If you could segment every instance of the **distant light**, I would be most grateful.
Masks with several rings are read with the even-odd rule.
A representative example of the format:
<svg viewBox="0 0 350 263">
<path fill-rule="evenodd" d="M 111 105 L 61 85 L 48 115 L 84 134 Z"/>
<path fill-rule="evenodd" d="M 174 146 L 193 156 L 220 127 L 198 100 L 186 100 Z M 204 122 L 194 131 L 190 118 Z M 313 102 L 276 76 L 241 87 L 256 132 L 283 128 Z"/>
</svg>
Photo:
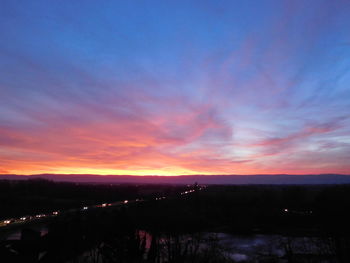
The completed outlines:
<svg viewBox="0 0 350 263">
<path fill-rule="evenodd" d="M 86 206 L 82 208 L 84 209 L 82 210 L 87 210 L 89 208 Z"/>
<path fill-rule="evenodd" d="M 289 210 L 288 209 L 284 209 L 284 212 L 288 212 Z"/>
<path fill-rule="evenodd" d="M 35 216 L 37 217 L 35 218 L 39 218 L 47 216 L 44 214 L 39 214 Z"/>
<path fill-rule="evenodd" d="M 102 207 L 106 207 L 107 205 L 108 204 L 104 203 L 103 202 Z"/>
<path fill-rule="evenodd" d="M 21 217 L 20 220 L 25 221 L 26 219 L 26 217 Z"/>
<path fill-rule="evenodd" d="M 128 200 L 124 200 L 124 204 L 127 204 L 129 201 Z"/>
<path fill-rule="evenodd" d="M 57 211 L 55 211 L 51 214 L 56 215 L 58 215 L 59 212 Z"/>
</svg>

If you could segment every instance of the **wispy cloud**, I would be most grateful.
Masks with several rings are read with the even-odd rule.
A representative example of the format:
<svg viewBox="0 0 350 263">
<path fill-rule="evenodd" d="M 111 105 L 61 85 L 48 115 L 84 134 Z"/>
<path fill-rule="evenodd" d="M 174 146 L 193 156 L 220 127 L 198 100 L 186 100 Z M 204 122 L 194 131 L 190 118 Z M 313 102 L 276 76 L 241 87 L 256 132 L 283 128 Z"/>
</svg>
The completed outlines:
<svg viewBox="0 0 350 263">
<path fill-rule="evenodd" d="M 47 5 L 43 2 L 15 4 L 11 1 L 5 1 L 0 12 L 0 93 L 0 173 L 75 172 L 150 174 L 173 174 L 186 173 L 221 174 L 341 172 L 345 173 L 348 169 L 350 123 L 349 119 L 350 93 L 349 61 L 350 49 L 341 43 L 349 43 L 348 34 L 350 9 L 345 1 L 311 1 L 307 3 L 300 1 L 268 1 L 254 5 L 229 1 L 214 4 L 206 2 L 199 6 L 196 2 L 149 5 L 145 3 L 116 5 L 112 3 L 96 4 L 89 2 L 82 7 L 69 3 Z"/>
</svg>

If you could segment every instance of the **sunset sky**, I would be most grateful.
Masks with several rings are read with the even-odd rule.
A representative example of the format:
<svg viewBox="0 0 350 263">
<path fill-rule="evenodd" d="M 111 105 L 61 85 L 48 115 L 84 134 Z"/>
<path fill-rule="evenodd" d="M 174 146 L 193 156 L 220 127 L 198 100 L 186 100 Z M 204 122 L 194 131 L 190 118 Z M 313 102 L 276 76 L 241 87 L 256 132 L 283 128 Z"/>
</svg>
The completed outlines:
<svg viewBox="0 0 350 263">
<path fill-rule="evenodd" d="M 72 173 L 150 175 L 213 174 L 277 174 L 350 173 L 350 4 L 349 0 L 251 1 L 166 1 L 139 0 L 117 1 L 29 1 L 1 0 L 0 5 L 0 174 Z"/>
</svg>

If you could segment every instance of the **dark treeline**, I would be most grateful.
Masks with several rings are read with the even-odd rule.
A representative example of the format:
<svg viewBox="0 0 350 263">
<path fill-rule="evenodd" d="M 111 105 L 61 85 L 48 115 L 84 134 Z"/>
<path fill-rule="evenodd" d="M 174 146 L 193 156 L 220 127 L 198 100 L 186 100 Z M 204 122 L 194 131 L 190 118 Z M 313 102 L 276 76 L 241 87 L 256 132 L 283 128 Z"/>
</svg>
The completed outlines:
<svg viewBox="0 0 350 263">
<path fill-rule="evenodd" d="M 247 186 L 209 186 L 203 190 L 184 195 L 175 195 L 188 187 L 182 186 L 158 186 L 158 192 L 171 197 L 163 200 L 150 199 L 146 202 L 132 204 L 119 207 L 111 207 L 83 212 L 79 211 L 54 218 L 48 223 L 49 233 L 43 236 L 23 227 L 22 240 L 16 241 L 3 241 L 0 246 L 3 261 L 12 262 L 68 262 L 72 263 L 85 262 L 105 263 L 110 262 L 148 262 L 152 263 L 169 262 L 238 262 L 233 256 L 237 251 L 224 245 L 215 233 L 229 233 L 233 236 L 242 235 L 268 234 L 278 235 L 278 245 L 283 254 L 275 254 L 268 252 L 255 251 L 243 262 L 328 262 L 341 263 L 350 262 L 350 229 L 348 224 L 350 217 L 348 210 L 350 206 L 350 185 L 319 186 Z M 152 186 L 137 186 L 147 189 L 149 196 L 157 196 L 152 191 Z M 109 186 L 97 186 L 103 189 Z M 122 187 L 137 187 L 128 185 Z"/>
<path fill-rule="evenodd" d="M 157 211 L 162 210 L 161 215 L 156 215 L 164 218 L 160 222 L 171 222 L 172 227 L 177 222 L 184 222 L 180 225 L 185 226 L 189 224 L 189 228 L 198 227 L 216 229 L 223 229 L 227 231 L 248 233 L 256 229 L 266 232 L 286 231 L 291 227 L 294 233 L 298 228 L 312 232 L 316 231 L 320 233 L 349 231 L 348 222 L 350 222 L 350 185 L 324 186 L 211 186 L 205 191 L 201 191 L 183 198 L 168 200 L 169 204 L 159 203 L 156 208 L 149 203 L 137 210 L 138 215 L 143 208 L 145 216 L 141 221 L 151 223 L 157 221 L 152 217 Z M 159 223 L 155 227 L 160 228 Z M 192 219 L 195 223 L 191 224 Z"/>
</svg>

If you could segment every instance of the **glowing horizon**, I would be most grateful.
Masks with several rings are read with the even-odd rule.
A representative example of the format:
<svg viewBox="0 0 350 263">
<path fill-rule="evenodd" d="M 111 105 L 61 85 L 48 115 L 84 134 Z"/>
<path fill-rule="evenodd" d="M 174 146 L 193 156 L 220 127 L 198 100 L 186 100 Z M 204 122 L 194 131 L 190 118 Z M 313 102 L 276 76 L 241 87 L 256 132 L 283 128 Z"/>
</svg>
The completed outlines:
<svg viewBox="0 0 350 263">
<path fill-rule="evenodd" d="M 0 168 L 0 174 L 29 174 L 52 173 L 60 174 L 149 175 L 281 174 L 295 174 L 350 173 L 350 19 L 350 6 L 343 1 L 266 1 L 253 4 L 236 1 L 224 1 L 217 3 L 202 1 L 175 2 L 159 1 L 141 1 L 137 3 L 97 3 L 93 1 L 64 1 L 49 4 L 45 1 L 25 2 L 3 1 L 0 11 Z"/>
</svg>

